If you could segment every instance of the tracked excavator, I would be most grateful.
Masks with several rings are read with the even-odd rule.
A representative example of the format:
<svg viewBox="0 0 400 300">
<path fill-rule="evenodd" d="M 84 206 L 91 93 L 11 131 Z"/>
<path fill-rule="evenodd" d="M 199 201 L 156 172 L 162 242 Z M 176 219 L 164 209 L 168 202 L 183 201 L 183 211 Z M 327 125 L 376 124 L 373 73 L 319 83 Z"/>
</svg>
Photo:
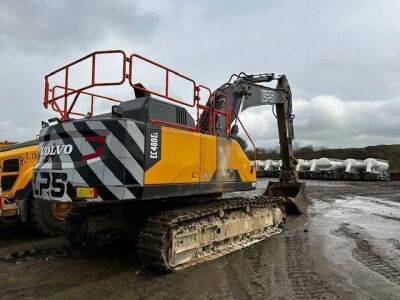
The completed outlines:
<svg viewBox="0 0 400 300">
<path fill-rule="evenodd" d="M 235 75 L 214 92 L 186 76 L 137 54 L 128 55 L 119 49 L 91 53 L 45 76 L 44 106 L 59 112 L 59 116 L 41 124 L 39 158 L 34 170 L 34 195 L 41 201 L 69 204 L 72 208 L 65 218 L 66 226 L 65 234 L 72 244 L 91 247 L 129 237 L 137 240 L 137 252 L 146 265 L 164 270 L 174 271 L 219 257 L 281 233 L 287 214 L 303 214 L 308 206 L 304 183 L 299 182 L 292 150 L 293 128 L 292 95 L 286 75 L 277 76 L 272 73 L 253 75 L 242 73 Z M 236 140 L 240 124 L 247 135 L 239 114 L 248 108 L 263 105 L 273 106 L 278 125 L 282 167 L 279 182 L 270 182 L 263 195 L 249 198 L 238 196 L 221 197 L 223 193 L 254 190 L 256 186 L 256 171 Z M 145 88 L 146 82 L 136 83 L 138 61 L 159 68 L 165 75 L 164 88 Z M 107 55 L 115 56 L 121 64 L 121 76 L 113 81 L 100 81 L 97 72 L 99 59 Z M 134 99 L 125 101 L 93 92 L 92 88 L 111 86 L 116 87 L 125 83 L 131 87 L 135 95 Z M 78 86 L 71 83 L 71 69 L 82 63 L 91 66 L 89 83 Z M 171 77 L 186 81 L 192 88 L 190 99 L 182 99 L 172 94 Z M 94 114 L 94 103 L 101 100 L 113 103 L 108 113 Z M 88 100 L 88 113 L 76 111 L 77 104 L 84 95 Z M 60 74 L 63 79 L 60 85 L 52 79 Z M 265 86 L 272 81 L 277 81 L 276 88 Z M 207 94 L 203 104 L 200 94 Z"/>
</svg>

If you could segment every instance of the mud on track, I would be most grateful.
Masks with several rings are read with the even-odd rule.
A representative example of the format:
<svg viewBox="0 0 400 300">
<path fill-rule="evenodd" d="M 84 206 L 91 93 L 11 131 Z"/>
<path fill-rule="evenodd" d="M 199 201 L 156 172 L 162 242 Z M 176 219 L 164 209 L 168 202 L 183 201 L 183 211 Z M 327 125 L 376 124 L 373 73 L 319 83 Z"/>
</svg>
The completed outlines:
<svg viewBox="0 0 400 300">
<path fill-rule="evenodd" d="M 400 182 L 337 182 L 307 181 L 307 190 L 312 203 L 307 214 L 289 219 L 283 234 L 222 258 L 172 274 L 158 274 L 143 268 L 137 258 L 133 245 L 114 246 L 88 250 L 75 250 L 62 238 L 42 238 L 28 234 L 22 227 L 0 226 L 0 256 L 7 259 L 0 259 L 0 299 L 40 299 L 46 297 L 62 299 L 148 299 L 302 299 L 400 299 Z M 261 193 L 266 186 L 266 180 L 261 180 L 256 193 Z"/>
</svg>

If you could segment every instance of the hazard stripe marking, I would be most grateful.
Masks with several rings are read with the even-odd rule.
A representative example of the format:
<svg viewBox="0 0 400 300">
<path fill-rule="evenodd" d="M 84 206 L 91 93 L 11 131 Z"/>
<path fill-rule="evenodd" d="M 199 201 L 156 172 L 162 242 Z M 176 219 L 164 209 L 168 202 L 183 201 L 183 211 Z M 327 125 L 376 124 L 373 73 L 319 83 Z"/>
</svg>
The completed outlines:
<svg viewBox="0 0 400 300">
<path fill-rule="evenodd" d="M 143 180 L 143 176 L 140 176 L 140 172 L 138 172 L 141 168 L 136 162 L 136 166 L 140 169 L 135 172 L 135 170 L 131 168 L 126 168 L 124 162 L 127 161 L 123 158 L 120 158 L 114 155 L 115 149 L 125 149 L 125 147 L 119 143 L 119 139 L 114 139 L 114 143 L 110 147 L 109 141 L 114 137 L 111 132 L 107 139 L 106 143 L 103 147 L 103 153 L 107 153 L 107 158 L 103 159 L 103 161 L 106 165 L 114 174 L 121 182 L 123 185 L 130 184 L 140 184 Z M 81 125 L 81 127 L 86 127 L 89 129 L 85 132 L 89 132 L 90 129 L 92 136 L 98 136 L 98 134 L 91 130 L 91 122 L 88 122 L 88 124 Z M 131 170 L 133 173 L 139 173 L 137 174 L 132 174 Z M 100 130 L 100 126 L 96 126 L 99 128 Z"/>
<path fill-rule="evenodd" d="M 104 144 L 103 149 L 103 153 L 107 153 L 107 158 L 100 160 L 104 163 L 105 167 L 103 175 L 103 183 L 107 185 L 119 186 L 121 187 L 130 184 L 140 184 L 132 175 L 127 169 L 121 159 L 124 160 L 123 158 L 117 158 L 113 153 L 112 149 L 120 147 L 125 148 L 121 145 L 112 145 L 111 150 L 108 144 L 113 135 L 110 132 L 108 135 L 106 144 Z M 82 135 L 99 136 L 97 130 L 101 131 L 105 129 L 105 126 L 99 122 L 80 122 L 75 127 Z M 108 186 L 108 187 L 114 194 L 118 194 L 118 199 L 135 199 L 135 196 L 131 193 L 120 188 L 115 188 Z M 119 143 L 117 139 L 115 139 L 116 143 Z M 96 131 L 92 130 L 96 128 Z M 89 163 L 90 165 L 93 163 Z"/>
<path fill-rule="evenodd" d="M 84 162 L 80 167 L 75 163 L 74 163 L 75 167 L 75 171 L 79 173 L 82 178 L 90 178 L 91 182 L 95 185 L 99 187 L 98 189 L 98 193 L 102 199 L 107 200 L 111 200 L 116 198 L 111 191 L 105 186 L 94 171 Z M 75 149 L 79 149 L 73 140 L 64 130 L 62 126 L 61 126 L 57 128 L 56 127 L 56 131 L 59 136 L 63 138 L 64 142 L 67 143 L 72 144 Z M 70 155 L 72 162 L 80 162 L 81 157 L 77 152 L 73 151 Z"/>
<path fill-rule="evenodd" d="M 118 139 L 121 144 L 125 146 L 125 147 L 131 155 L 138 163 L 140 165 L 141 169 L 144 169 L 144 154 L 143 152 L 137 144 L 130 134 L 126 134 L 127 132 L 124 126 L 123 126 L 118 122 L 110 120 L 109 120 L 102 121 L 106 128 L 110 130 L 113 135 Z"/>
<path fill-rule="evenodd" d="M 144 142 L 145 138 L 143 134 L 139 129 L 136 123 L 132 121 L 126 121 L 126 128 L 128 133 L 133 140 L 135 140 L 142 153 L 144 153 Z"/>
</svg>

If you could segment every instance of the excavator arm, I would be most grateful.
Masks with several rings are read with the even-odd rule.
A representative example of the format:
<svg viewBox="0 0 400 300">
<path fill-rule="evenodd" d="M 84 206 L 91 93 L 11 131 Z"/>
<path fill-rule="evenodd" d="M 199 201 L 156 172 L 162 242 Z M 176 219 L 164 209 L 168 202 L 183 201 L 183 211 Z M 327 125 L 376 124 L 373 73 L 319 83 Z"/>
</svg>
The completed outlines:
<svg viewBox="0 0 400 300">
<path fill-rule="evenodd" d="M 273 105 L 276 109 L 276 115 L 278 126 L 280 149 L 280 154 L 282 161 L 280 177 L 280 183 L 298 183 L 298 175 L 295 167 L 296 161 L 293 154 L 292 143 L 294 139 L 292 104 L 292 96 L 290 86 L 285 75 L 276 76 L 272 73 L 268 73 L 255 75 L 249 75 L 242 73 L 238 75 L 232 75 L 231 79 L 236 77 L 236 80 L 224 84 L 212 94 L 216 96 L 206 104 L 218 110 L 226 110 L 226 105 L 228 105 L 228 110 L 235 110 L 237 117 L 243 111 L 251 107 L 266 105 Z M 200 119 L 200 127 L 203 132 L 208 132 L 208 112 L 204 111 Z M 230 126 L 232 126 L 230 132 L 231 136 L 237 134 L 238 129 L 236 123 L 236 117 L 232 117 Z M 216 125 L 224 128 L 226 119 L 218 115 Z M 275 88 L 268 87 L 260 84 L 273 81 L 278 81 Z"/>
</svg>

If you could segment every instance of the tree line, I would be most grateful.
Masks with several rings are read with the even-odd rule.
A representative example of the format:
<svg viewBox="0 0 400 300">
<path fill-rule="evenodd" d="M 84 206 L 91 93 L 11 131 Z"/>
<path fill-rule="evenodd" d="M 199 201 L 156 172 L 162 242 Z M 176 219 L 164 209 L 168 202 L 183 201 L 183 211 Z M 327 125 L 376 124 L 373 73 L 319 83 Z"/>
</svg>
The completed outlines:
<svg viewBox="0 0 400 300">
<path fill-rule="evenodd" d="M 277 146 L 272 148 L 260 147 L 256 147 L 255 151 L 257 159 L 260 160 L 272 159 L 276 160 L 280 159 L 280 148 L 278 144 Z M 294 141 L 293 146 L 293 152 L 296 157 L 301 157 L 302 154 L 306 154 L 328 149 L 329 148 L 317 146 L 312 145 L 300 146 L 300 144 Z M 254 159 L 254 149 L 250 148 L 248 144 L 244 139 L 237 135 L 236 139 L 239 144 L 245 152 L 249 159 Z"/>
</svg>

